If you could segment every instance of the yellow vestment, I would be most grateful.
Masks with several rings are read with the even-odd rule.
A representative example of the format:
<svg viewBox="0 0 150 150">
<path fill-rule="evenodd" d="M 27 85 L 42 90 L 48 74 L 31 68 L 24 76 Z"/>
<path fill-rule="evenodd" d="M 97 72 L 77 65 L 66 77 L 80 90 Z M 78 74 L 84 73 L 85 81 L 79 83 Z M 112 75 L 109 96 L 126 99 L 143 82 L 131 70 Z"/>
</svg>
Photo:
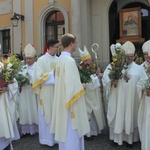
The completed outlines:
<svg viewBox="0 0 150 150">
<path fill-rule="evenodd" d="M 56 141 L 65 142 L 66 140 L 67 130 L 68 114 L 68 110 L 71 114 L 72 128 L 72 130 L 76 130 L 78 134 L 79 139 L 80 138 L 84 135 L 90 131 L 88 119 L 87 114 L 84 97 L 84 90 L 82 85 L 80 81 L 79 73 L 74 60 L 73 58 L 66 54 L 65 56 L 61 56 L 58 61 L 56 66 L 55 79 L 55 84 L 54 103 L 53 107 L 52 126 L 51 131 L 56 134 L 55 135 L 55 139 Z"/>
</svg>

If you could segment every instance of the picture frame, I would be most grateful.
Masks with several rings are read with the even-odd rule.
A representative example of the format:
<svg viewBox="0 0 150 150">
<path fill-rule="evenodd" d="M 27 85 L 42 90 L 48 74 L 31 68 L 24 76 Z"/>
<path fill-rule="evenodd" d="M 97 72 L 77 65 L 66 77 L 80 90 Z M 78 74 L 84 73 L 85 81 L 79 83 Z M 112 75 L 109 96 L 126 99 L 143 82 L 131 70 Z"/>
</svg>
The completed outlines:
<svg viewBox="0 0 150 150">
<path fill-rule="evenodd" d="M 135 38 L 140 37 L 142 36 L 141 29 L 141 7 L 133 7 L 135 8 L 131 8 L 121 9 L 119 14 L 120 20 L 119 19 L 120 23 L 120 38 L 133 38 L 131 39 Z"/>
</svg>

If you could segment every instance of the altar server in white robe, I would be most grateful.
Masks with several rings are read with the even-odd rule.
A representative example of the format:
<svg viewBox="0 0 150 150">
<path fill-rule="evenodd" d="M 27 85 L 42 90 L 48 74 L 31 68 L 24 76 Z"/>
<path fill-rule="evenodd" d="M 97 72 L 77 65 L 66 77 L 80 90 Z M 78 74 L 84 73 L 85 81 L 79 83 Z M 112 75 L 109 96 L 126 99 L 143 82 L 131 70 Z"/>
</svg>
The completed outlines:
<svg viewBox="0 0 150 150">
<path fill-rule="evenodd" d="M 139 98 L 140 102 L 140 105 L 138 113 L 138 124 L 139 132 L 141 143 L 141 150 L 149 150 L 150 148 L 150 133 L 149 135 L 150 127 L 150 116 L 149 118 L 150 114 L 150 95 L 147 95 L 145 90 L 144 92 L 144 84 L 146 83 L 147 77 L 144 77 L 143 75 L 143 79 L 140 80 L 137 85 L 138 89 Z M 144 64 L 142 65 L 141 65 L 145 71 L 146 72 L 148 67 L 150 67 L 150 40 L 149 40 L 145 42 L 142 47 L 143 53 L 145 52 L 149 55 L 146 56 L 146 60 Z"/>
<path fill-rule="evenodd" d="M 120 79 L 118 81 L 117 87 L 111 86 L 112 85 L 112 81 L 110 80 L 108 76 L 109 72 L 109 69 L 107 68 L 104 73 L 103 78 L 103 84 L 105 87 L 107 96 L 109 101 L 108 104 L 108 110 L 107 115 L 110 134 L 110 139 L 112 140 L 119 145 L 122 145 L 124 140 L 126 142 L 127 146 L 131 148 L 133 143 L 139 140 L 138 130 L 137 123 L 137 115 L 139 104 L 136 85 L 137 83 L 142 77 L 145 74 L 143 70 L 139 65 L 135 64 L 134 59 L 135 46 L 131 42 L 127 41 L 122 46 L 122 47 L 125 51 L 127 62 L 127 69 L 126 69 L 122 71 L 123 75 L 124 76 Z M 125 78 L 125 74 L 129 79 L 128 83 Z M 111 65 L 109 65 L 109 68 L 111 68 Z"/>
<path fill-rule="evenodd" d="M 18 140 L 20 137 L 16 121 L 17 121 L 18 117 L 19 116 L 15 114 L 17 114 L 16 101 L 14 98 L 16 97 L 15 94 L 17 93 L 18 89 L 18 84 L 16 80 L 14 78 L 14 83 L 8 85 L 8 87 L 0 88 L 0 150 L 6 149 L 10 148 L 9 144 L 14 140 Z"/>
<path fill-rule="evenodd" d="M 76 49 L 76 39 L 74 35 L 67 33 L 62 37 L 62 44 L 64 49 L 61 54 L 57 62 L 55 76 L 55 84 L 54 103 L 53 107 L 52 124 L 51 132 L 55 133 L 55 140 L 59 142 L 59 150 L 84 150 L 84 138 L 83 136 L 90 131 L 87 113 L 85 104 L 84 95 L 84 91 L 85 93 L 83 86 L 80 81 L 79 73 L 74 59 L 70 56 Z"/>
<path fill-rule="evenodd" d="M 103 107 L 101 98 L 100 87 L 101 86 L 100 83 L 99 79 L 97 75 L 93 73 L 93 75 L 91 75 L 91 79 L 92 79 L 91 83 L 86 83 L 86 87 L 84 97 L 85 95 L 85 101 L 88 115 L 90 126 L 90 131 L 87 135 L 87 137 L 91 137 L 93 135 L 95 136 L 101 133 L 101 131 L 104 127 L 105 125 L 105 121 Z M 84 65 L 89 65 L 91 68 L 92 70 L 92 60 L 91 56 L 88 51 L 86 47 L 84 45 L 84 50 L 83 52 L 80 48 L 79 50 L 78 48 L 80 55 L 82 61 L 80 62 Z"/>
<path fill-rule="evenodd" d="M 58 40 L 50 39 L 47 43 L 47 49 L 48 47 L 46 54 L 42 56 L 37 60 L 37 64 L 35 68 L 34 76 L 33 80 L 34 82 L 32 85 L 32 87 L 35 93 L 39 95 L 39 99 L 38 110 L 39 130 L 39 140 L 40 144 L 49 145 L 47 146 L 52 146 L 55 144 L 54 135 L 55 134 L 50 133 L 50 129 L 51 123 L 52 113 L 54 97 L 54 88 L 55 82 L 54 75 L 54 71 L 58 57 L 56 55 L 57 52 L 59 47 L 59 42 Z"/>
<path fill-rule="evenodd" d="M 27 85 L 23 85 L 21 88 L 20 95 L 19 106 L 20 122 L 19 122 L 21 125 L 21 133 L 23 138 L 26 134 L 34 134 L 38 132 L 38 114 L 37 95 L 33 92 L 31 84 L 33 83 L 33 75 L 36 64 L 35 59 L 36 61 L 36 51 L 34 47 L 29 43 L 25 48 L 24 51 L 26 63 L 23 67 L 22 65 L 22 70 L 21 74 L 27 78 L 28 78 L 29 82 Z"/>
</svg>

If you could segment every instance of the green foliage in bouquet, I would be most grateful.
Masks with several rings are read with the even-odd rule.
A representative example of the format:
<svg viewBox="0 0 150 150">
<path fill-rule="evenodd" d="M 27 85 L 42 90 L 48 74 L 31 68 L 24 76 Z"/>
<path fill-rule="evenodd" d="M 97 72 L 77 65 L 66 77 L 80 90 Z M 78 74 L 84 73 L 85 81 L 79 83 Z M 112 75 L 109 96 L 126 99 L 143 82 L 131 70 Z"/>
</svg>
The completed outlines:
<svg viewBox="0 0 150 150">
<path fill-rule="evenodd" d="M 134 58 L 134 62 L 139 65 L 143 63 L 143 59 L 140 55 L 139 57 L 137 53 L 135 53 Z"/>
<path fill-rule="evenodd" d="M 144 89 L 145 91 L 150 90 L 150 64 L 148 67 L 144 66 L 144 67 L 146 71 L 146 75 L 147 73 L 148 78 L 145 82 L 144 85 Z"/>
<path fill-rule="evenodd" d="M 91 76 L 93 74 L 92 70 L 90 66 L 86 64 L 87 65 L 81 64 L 80 64 L 78 68 L 80 76 L 81 82 L 82 83 L 90 83 L 92 81 Z"/>
<path fill-rule="evenodd" d="M 118 79 L 122 78 L 122 71 L 124 68 L 126 61 L 125 53 L 123 49 L 121 47 L 116 49 L 115 48 L 116 56 L 112 58 L 113 60 L 113 62 L 111 64 L 111 68 L 109 69 L 110 71 L 108 75 L 111 80 L 120 80 Z"/>
<path fill-rule="evenodd" d="M 15 75 L 18 71 L 18 69 L 20 62 L 20 61 L 17 57 L 17 56 L 13 54 L 14 55 L 11 55 L 7 60 L 3 60 L 2 58 L 2 64 L 3 62 L 4 66 L 1 73 L 1 77 L 4 81 L 8 83 L 8 84 L 13 82 L 14 77 L 15 79 Z"/>
<path fill-rule="evenodd" d="M 19 87 L 23 87 L 22 86 L 30 84 L 30 80 L 29 79 L 30 77 L 28 72 L 27 71 L 27 67 L 28 66 L 24 65 L 23 61 L 22 64 L 21 62 L 18 70 L 18 72 L 19 73 L 15 74 L 15 79 L 17 80 Z"/>
<path fill-rule="evenodd" d="M 30 84 L 30 83 L 29 79 L 21 74 L 16 74 L 16 76 L 15 77 L 18 82 L 19 87 L 23 87 L 22 86 Z"/>
<path fill-rule="evenodd" d="M 16 73 L 20 64 L 20 61 L 16 55 L 14 54 L 15 55 L 11 55 L 8 59 L 11 64 L 12 64 L 12 68 L 14 71 L 14 73 Z"/>
</svg>

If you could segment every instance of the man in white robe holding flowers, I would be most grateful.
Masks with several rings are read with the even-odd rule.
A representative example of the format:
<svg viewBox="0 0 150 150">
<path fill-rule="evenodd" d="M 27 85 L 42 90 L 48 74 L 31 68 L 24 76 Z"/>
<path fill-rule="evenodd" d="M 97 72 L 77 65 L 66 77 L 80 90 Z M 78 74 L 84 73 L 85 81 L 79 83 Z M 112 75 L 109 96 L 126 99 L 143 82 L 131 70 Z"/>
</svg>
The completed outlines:
<svg viewBox="0 0 150 150">
<path fill-rule="evenodd" d="M 59 145 L 59 150 L 84 150 L 84 135 L 90 131 L 88 119 L 85 103 L 84 96 L 84 88 L 80 81 L 80 78 L 78 70 L 75 61 L 71 56 L 71 55 L 76 49 L 76 39 L 74 35 L 67 33 L 66 34 L 62 36 L 62 40 L 61 41 L 64 49 L 63 50 L 57 62 L 55 74 L 55 87 L 53 111 L 52 120 L 52 125 L 51 132 L 55 133 L 55 140 L 58 141 Z"/>
<path fill-rule="evenodd" d="M 141 66 L 144 70 L 146 72 L 147 76 L 143 77 L 138 83 L 137 85 L 138 89 L 138 92 L 140 103 L 138 114 L 138 124 L 139 132 L 141 143 L 141 150 L 149 150 L 150 148 L 150 133 L 149 135 L 150 127 L 150 94 L 150 39 L 143 44 L 142 49 L 144 54 L 147 54 L 146 57 L 145 61 Z"/>
<path fill-rule="evenodd" d="M 31 85 L 33 82 L 33 75 L 36 64 L 35 59 L 36 61 L 36 51 L 34 47 L 29 43 L 25 48 L 24 51 L 26 63 L 24 66 L 20 66 L 22 67 L 19 73 L 21 77 L 21 75 L 28 80 L 25 80 L 28 82 L 21 84 L 19 80 L 18 83 L 20 83 L 21 88 L 20 92 L 19 109 L 20 119 L 19 123 L 21 124 L 21 136 L 24 137 L 29 134 L 31 135 L 37 133 L 38 133 L 38 111 L 37 98 L 36 94 L 32 91 L 32 87 Z M 21 80 L 23 81 L 24 79 L 22 78 Z"/>
<path fill-rule="evenodd" d="M 57 58 L 56 54 L 58 51 L 59 46 L 59 42 L 58 40 L 50 39 L 47 43 L 47 53 L 42 56 L 38 58 L 36 67 L 35 68 L 35 69 L 32 87 L 35 93 L 39 95 L 39 99 L 38 110 L 39 130 L 39 140 L 40 144 L 49 145 L 47 146 L 52 146 L 55 144 L 54 135 L 55 134 L 50 133 L 51 122 L 53 105 L 54 97 L 54 88 L 55 84 L 54 71 L 58 57 Z"/>
<path fill-rule="evenodd" d="M 84 45 L 84 51 L 83 51 L 80 49 L 78 49 L 80 54 L 81 60 L 82 60 L 79 67 L 85 66 L 90 72 L 91 70 L 91 76 L 90 74 L 91 81 L 87 83 L 85 83 L 86 87 L 85 90 L 85 94 L 84 94 L 87 111 L 90 125 L 91 130 L 87 135 L 87 137 L 95 136 L 101 133 L 101 130 L 104 128 L 105 124 L 104 112 L 103 109 L 104 109 L 102 103 L 100 89 L 100 81 L 96 73 L 98 71 L 94 72 L 94 69 L 92 65 L 92 60 L 91 56 L 88 51 L 86 47 Z M 88 140 L 93 139 L 91 138 L 85 138 Z M 83 82 L 82 80 L 81 82 Z M 100 72 L 99 73 L 100 75 Z"/>
<path fill-rule="evenodd" d="M 104 73 L 103 79 L 103 83 L 105 87 L 107 96 L 109 101 L 108 104 L 108 110 L 107 115 L 110 134 L 110 139 L 119 145 L 122 145 L 124 140 L 126 142 L 127 146 L 127 147 L 131 148 L 133 143 L 133 142 L 137 142 L 139 139 L 137 123 L 137 115 L 139 103 L 138 99 L 137 90 L 136 84 L 142 77 L 145 73 L 144 73 L 143 69 L 141 69 L 139 65 L 135 64 L 134 59 L 135 47 L 131 42 L 127 41 L 122 45 L 122 49 L 125 51 L 126 63 L 126 64 L 121 72 L 122 72 L 122 77 L 115 82 L 109 79 L 109 72 L 112 71 L 107 68 L 107 69 Z"/>
<path fill-rule="evenodd" d="M 16 140 L 18 140 L 20 137 L 16 121 L 17 121 L 18 117 L 18 114 L 16 106 L 16 99 L 14 99 L 18 90 L 18 85 L 17 81 L 13 78 L 14 76 L 11 72 L 9 78 L 6 74 L 7 81 L 2 77 L 4 77 L 2 72 L 3 72 L 4 68 L 7 73 L 11 69 L 13 70 L 12 72 L 14 73 L 13 66 L 13 64 L 8 61 L 10 60 L 6 60 L 2 62 L 0 62 L 0 72 L 1 76 L 0 83 L 0 150 L 9 150 L 10 148 L 11 141 Z M 13 56 L 12 57 L 13 59 Z"/>
</svg>

